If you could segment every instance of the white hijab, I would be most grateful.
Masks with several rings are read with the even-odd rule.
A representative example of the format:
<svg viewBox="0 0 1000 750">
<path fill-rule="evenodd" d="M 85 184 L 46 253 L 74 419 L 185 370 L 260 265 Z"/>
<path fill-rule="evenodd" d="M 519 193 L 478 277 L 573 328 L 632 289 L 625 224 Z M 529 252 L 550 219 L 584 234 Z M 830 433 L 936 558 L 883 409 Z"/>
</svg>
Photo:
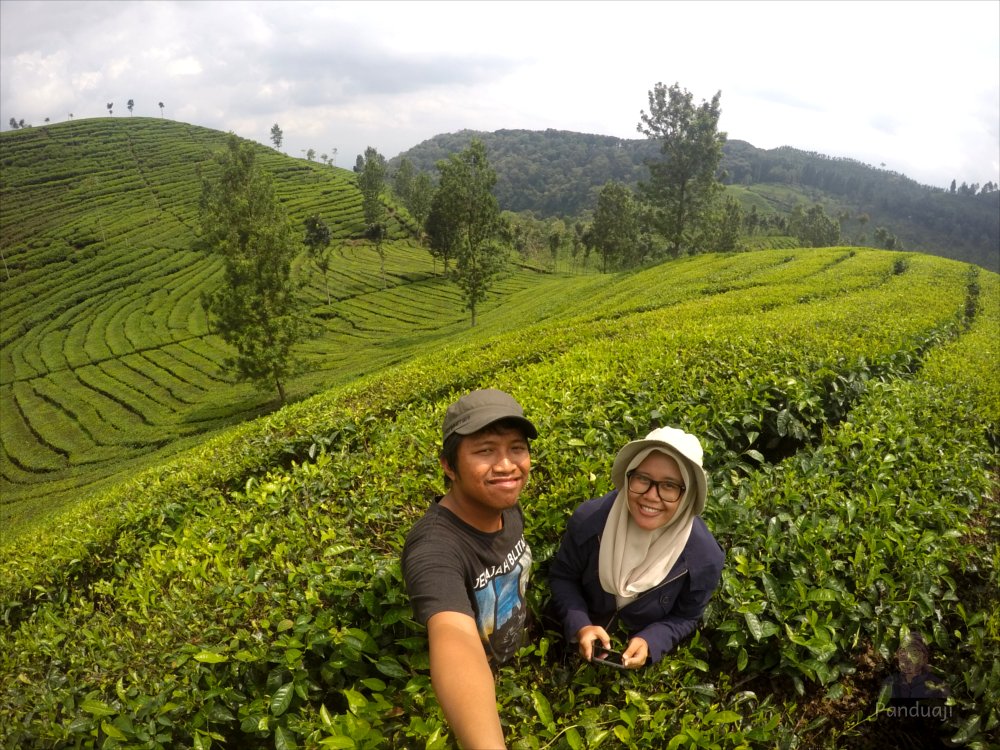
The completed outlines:
<svg viewBox="0 0 1000 750">
<path fill-rule="evenodd" d="M 623 481 L 606 522 L 600 543 L 599 556 L 599 575 L 603 590 L 615 595 L 619 609 L 628 604 L 640 594 L 656 586 L 664 580 L 684 549 L 691 533 L 693 521 L 700 509 L 690 496 L 696 495 L 685 458 L 665 444 L 642 449 L 629 463 L 625 473 L 632 471 L 653 452 L 660 452 L 674 460 L 679 467 L 686 490 L 679 500 L 677 509 L 672 519 L 665 526 L 652 530 L 641 529 L 629 513 L 627 480 Z"/>
</svg>

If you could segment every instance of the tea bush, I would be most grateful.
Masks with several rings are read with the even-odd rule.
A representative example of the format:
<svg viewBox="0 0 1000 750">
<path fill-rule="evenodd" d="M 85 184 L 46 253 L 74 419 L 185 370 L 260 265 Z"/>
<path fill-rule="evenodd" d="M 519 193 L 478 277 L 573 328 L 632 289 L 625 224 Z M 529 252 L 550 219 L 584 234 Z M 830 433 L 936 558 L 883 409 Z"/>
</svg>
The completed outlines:
<svg viewBox="0 0 1000 750">
<path fill-rule="evenodd" d="M 514 392 L 540 430 L 524 505 L 536 567 L 530 605 L 540 623 L 547 601 L 546 567 L 574 506 L 609 489 L 609 463 L 620 445 L 661 424 L 679 424 L 703 437 L 712 490 L 705 518 L 728 552 L 723 581 L 699 632 L 659 664 L 638 673 L 605 673 L 578 662 L 556 633 L 536 624 L 515 663 L 500 670 L 497 698 L 511 747 L 833 747 L 878 721 L 878 701 L 860 671 L 873 661 L 885 672 L 901 637 L 911 628 L 925 632 L 952 692 L 951 735 L 971 747 L 986 747 L 996 730 L 999 683 L 996 531 L 998 377 L 994 366 L 1000 285 L 984 274 L 975 315 L 968 316 L 966 268 L 947 261 L 910 255 L 905 273 L 892 274 L 893 253 L 826 250 L 791 254 L 761 253 L 676 262 L 619 279 L 588 309 L 582 299 L 549 301 L 554 320 L 451 346 L 245 425 L 70 510 L 6 553 L 0 568 L 0 724 L 5 747 L 451 747 L 449 733 L 430 688 L 425 640 L 403 594 L 397 557 L 407 530 L 441 487 L 436 455 L 443 409 L 462 392 L 484 385 Z"/>
</svg>

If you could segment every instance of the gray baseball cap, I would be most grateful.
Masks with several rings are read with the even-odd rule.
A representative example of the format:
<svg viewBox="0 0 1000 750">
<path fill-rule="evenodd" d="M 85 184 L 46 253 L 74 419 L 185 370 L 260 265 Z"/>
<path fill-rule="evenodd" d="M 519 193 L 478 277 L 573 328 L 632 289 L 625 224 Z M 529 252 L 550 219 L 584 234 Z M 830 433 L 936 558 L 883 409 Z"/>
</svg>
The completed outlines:
<svg viewBox="0 0 1000 750">
<path fill-rule="evenodd" d="M 528 438 L 533 439 L 537 437 L 537 431 L 534 425 L 524 417 L 523 409 L 515 399 L 505 392 L 493 388 L 470 392 L 448 407 L 443 424 L 443 440 L 447 440 L 452 434 L 470 435 L 497 421 L 505 419 L 513 420 L 521 427 Z"/>
</svg>

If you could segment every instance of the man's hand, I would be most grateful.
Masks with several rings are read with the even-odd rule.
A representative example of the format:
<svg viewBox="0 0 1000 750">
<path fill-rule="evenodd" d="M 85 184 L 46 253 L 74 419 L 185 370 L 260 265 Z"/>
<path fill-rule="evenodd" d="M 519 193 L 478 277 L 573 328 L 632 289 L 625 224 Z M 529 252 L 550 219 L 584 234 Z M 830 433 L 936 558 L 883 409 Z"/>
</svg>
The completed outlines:
<svg viewBox="0 0 1000 750">
<path fill-rule="evenodd" d="M 600 640 L 604 648 L 610 648 L 610 637 L 604 628 L 596 625 L 589 625 L 582 628 L 577 632 L 576 636 L 578 643 L 578 649 L 581 657 L 590 662 L 593 655 L 593 640 Z"/>
<path fill-rule="evenodd" d="M 504 750 L 505 744 L 496 703 L 495 682 L 474 619 L 463 613 L 447 611 L 433 614 L 427 622 L 432 686 L 447 720 L 460 746 L 469 750 Z"/>
</svg>

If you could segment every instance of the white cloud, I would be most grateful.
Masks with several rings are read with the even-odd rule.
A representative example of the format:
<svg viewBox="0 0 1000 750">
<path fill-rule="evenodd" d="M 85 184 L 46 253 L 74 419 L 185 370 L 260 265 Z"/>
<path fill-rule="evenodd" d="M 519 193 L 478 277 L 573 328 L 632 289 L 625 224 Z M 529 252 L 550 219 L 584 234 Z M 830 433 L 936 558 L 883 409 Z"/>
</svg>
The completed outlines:
<svg viewBox="0 0 1000 750">
<path fill-rule="evenodd" d="M 71 111 L 78 116 L 105 116 L 104 103 L 135 98 L 135 115 L 159 116 L 157 101 L 167 104 L 167 115 L 269 143 L 270 125 L 281 123 L 288 153 L 338 150 L 338 164 L 349 164 L 370 144 L 389 157 L 439 133 L 463 129 L 550 128 L 637 138 L 636 123 L 655 82 L 678 83 L 700 101 L 721 90 L 722 129 L 763 149 L 786 145 L 888 166 L 925 183 L 946 186 L 953 177 L 971 182 L 999 181 L 1000 3 L 990 2 L 741 2 L 452 2 L 83 2 L 4 0 L 0 5 L 0 124 L 13 115 L 33 123 Z"/>
<path fill-rule="evenodd" d="M 170 76 L 194 76 L 203 72 L 203 67 L 199 60 L 191 54 L 182 58 L 169 61 L 165 68 L 167 72 Z"/>
</svg>

